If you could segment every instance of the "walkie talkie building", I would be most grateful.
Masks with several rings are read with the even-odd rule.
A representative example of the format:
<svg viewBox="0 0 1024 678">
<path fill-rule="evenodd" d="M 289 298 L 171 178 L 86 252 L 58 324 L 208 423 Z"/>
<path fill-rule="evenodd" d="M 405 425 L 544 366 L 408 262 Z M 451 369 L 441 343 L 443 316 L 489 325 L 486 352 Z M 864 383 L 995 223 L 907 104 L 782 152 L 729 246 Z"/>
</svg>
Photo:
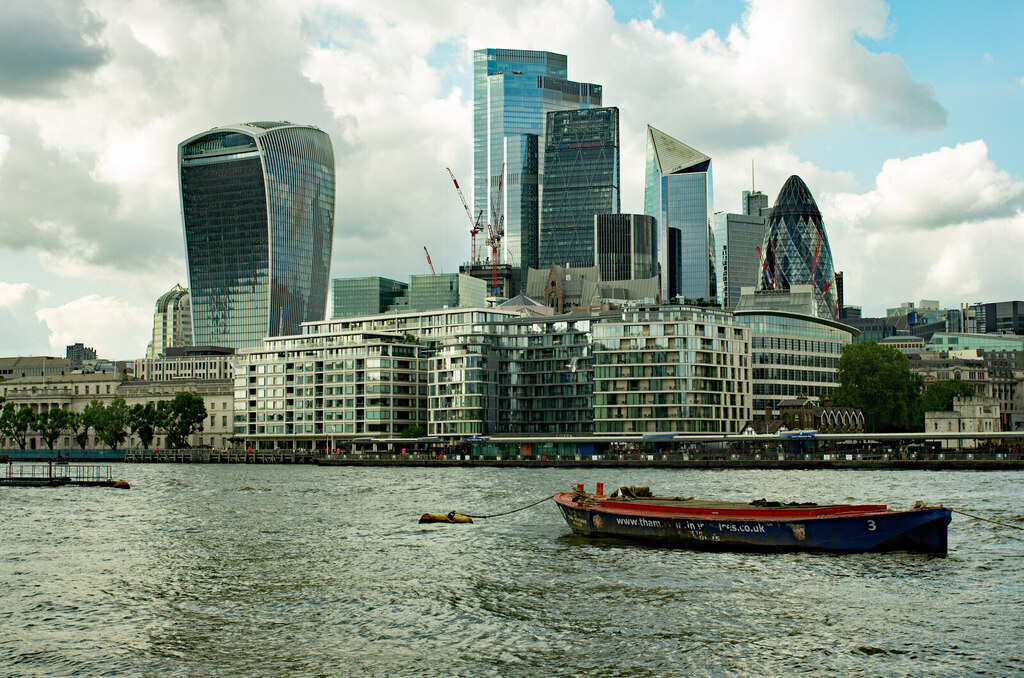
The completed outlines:
<svg viewBox="0 0 1024 678">
<path fill-rule="evenodd" d="M 283 122 L 255 122 L 214 128 L 179 143 L 178 156 L 181 204 L 191 297 L 193 344 L 244 348 L 260 346 L 264 337 L 298 334 L 302 322 L 324 319 L 329 277 L 335 206 L 335 175 L 333 149 L 328 134 L 314 127 Z"/>
</svg>

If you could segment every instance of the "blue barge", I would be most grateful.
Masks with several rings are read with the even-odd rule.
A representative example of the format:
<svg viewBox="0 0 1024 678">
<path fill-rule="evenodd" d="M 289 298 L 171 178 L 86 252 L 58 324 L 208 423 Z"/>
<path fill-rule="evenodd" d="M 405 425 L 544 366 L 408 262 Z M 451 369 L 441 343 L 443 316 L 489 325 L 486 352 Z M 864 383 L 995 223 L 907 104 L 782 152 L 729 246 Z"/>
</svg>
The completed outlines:
<svg viewBox="0 0 1024 678">
<path fill-rule="evenodd" d="M 659 497 L 628 491 L 642 488 L 624 488 L 606 497 L 599 483 L 597 493 L 587 494 L 581 490 L 557 494 L 554 498 L 565 520 L 575 533 L 595 537 L 607 537 L 644 541 L 668 546 L 708 550 L 761 551 L 815 551 L 845 553 L 884 551 L 911 551 L 943 556 L 947 554 L 947 528 L 953 512 L 943 507 L 916 506 L 907 510 L 889 510 L 886 505 L 785 505 L 767 502 L 742 503 Z"/>
</svg>

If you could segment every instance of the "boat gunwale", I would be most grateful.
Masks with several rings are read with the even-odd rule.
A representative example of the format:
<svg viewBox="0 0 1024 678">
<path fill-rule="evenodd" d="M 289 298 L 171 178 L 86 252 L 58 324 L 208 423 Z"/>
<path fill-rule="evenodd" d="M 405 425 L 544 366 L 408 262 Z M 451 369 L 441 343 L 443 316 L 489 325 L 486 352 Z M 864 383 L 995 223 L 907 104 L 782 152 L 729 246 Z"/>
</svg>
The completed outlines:
<svg viewBox="0 0 1024 678">
<path fill-rule="evenodd" d="M 619 515 L 640 515 L 648 517 L 681 518 L 685 517 L 704 520 L 759 522 L 767 521 L 778 522 L 816 520 L 911 513 L 923 510 L 942 508 L 929 506 L 900 510 L 887 509 L 887 505 L 832 505 L 808 507 L 772 507 L 728 508 L 675 506 L 662 504 L 640 504 L 632 502 L 617 502 L 604 497 L 586 496 L 595 503 L 580 503 L 573 500 L 574 493 L 566 492 L 555 495 L 556 503 L 578 509 L 604 512 Z"/>
</svg>

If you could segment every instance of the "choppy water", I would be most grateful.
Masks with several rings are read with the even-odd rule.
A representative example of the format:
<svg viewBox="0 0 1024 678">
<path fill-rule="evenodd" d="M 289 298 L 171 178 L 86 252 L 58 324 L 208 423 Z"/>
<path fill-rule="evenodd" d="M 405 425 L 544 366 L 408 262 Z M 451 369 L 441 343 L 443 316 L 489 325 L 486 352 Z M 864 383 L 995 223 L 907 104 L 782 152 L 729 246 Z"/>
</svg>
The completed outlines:
<svg viewBox="0 0 1024 678">
<path fill-rule="evenodd" d="M 133 484 L 130 492 L 104 488 L 0 489 L 0 676 L 425 676 L 938 675 L 1010 675 L 1024 673 L 1024 533 L 954 515 L 948 559 L 906 554 L 827 555 L 701 553 L 571 537 L 553 502 L 472 525 L 418 525 L 422 512 L 497 513 L 580 483 L 650 486 L 660 493 L 714 498 L 876 502 L 907 508 L 918 498 L 1024 526 L 1024 474 L 951 472 L 759 471 L 325 468 L 298 466 L 124 465 L 114 470 Z"/>
</svg>

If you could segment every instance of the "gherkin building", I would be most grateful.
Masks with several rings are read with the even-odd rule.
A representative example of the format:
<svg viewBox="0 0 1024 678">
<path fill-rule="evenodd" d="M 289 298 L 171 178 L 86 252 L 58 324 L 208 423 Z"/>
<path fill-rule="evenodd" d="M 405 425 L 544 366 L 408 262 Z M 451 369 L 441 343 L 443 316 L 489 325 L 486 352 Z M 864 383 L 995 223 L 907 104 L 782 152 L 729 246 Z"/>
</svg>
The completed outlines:
<svg viewBox="0 0 1024 678">
<path fill-rule="evenodd" d="M 793 175 L 785 183 L 770 213 L 761 252 L 762 263 L 757 290 L 787 290 L 796 285 L 812 285 L 818 317 L 838 319 L 837 295 L 832 256 L 820 211 L 807 186 L 800 177 Z"/>
</svg>

